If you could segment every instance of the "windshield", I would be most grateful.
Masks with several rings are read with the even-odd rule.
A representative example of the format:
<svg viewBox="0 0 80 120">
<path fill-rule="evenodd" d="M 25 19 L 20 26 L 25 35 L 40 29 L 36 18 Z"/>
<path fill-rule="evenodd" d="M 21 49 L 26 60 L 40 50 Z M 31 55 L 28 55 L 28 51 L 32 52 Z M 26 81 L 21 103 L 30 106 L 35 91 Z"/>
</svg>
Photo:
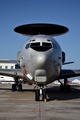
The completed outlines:
<svg viewBox="0 0 80 120">
<path fill-rule="evenodd" d="M 31 43 L 30 47 L 35 50 L 39 52 L 41 52 L 49 50 L 51 47 L 52 49 L 52 43 L 44 42 L 43 41 L 41 46 L 40 42 L 34 42 L 36 43 Z"/>
</svg>

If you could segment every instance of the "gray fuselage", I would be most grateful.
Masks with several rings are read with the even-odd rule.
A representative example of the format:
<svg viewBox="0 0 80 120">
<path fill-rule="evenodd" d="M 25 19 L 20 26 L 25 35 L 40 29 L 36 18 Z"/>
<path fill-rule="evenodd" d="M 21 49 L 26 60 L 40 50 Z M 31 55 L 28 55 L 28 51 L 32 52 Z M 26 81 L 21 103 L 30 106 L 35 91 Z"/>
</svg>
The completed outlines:
<svg viewBox="0 0 80 120">
<path fill-rule="evenodd" d="M 61 48 L 58 43 L 57 43 L 55 39 L 54 40 L 51 36 L 43 35 L 36 35 L 32 37 L 27 40 L 23 46 L 21 51 L 20 64 L 22 71 L 23 69 L 23 74 L 26 76 L 26 79 L 30 79 L 28 80 L 35 84 L 48 84 L 55 80 L 56 78 L 57 80 L 57 78 L 60 73 L 60 72 L 62 65 L 62 52 Z M 23 68 L 24 67 L 25 67 L 26 73 L 24 73 L 25 72 Z"/>
</svg>

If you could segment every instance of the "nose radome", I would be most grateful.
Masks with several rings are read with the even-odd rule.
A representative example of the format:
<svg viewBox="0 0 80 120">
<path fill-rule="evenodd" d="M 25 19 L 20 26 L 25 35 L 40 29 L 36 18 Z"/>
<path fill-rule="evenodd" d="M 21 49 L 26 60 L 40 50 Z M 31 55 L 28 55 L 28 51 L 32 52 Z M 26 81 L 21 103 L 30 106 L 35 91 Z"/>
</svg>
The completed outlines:
<svg viewBox="0 0 80 120">
<path fill-rule="evenodd" d="M 41 69 L 46 68 L 48 60 L 47 62 L 47 56 L 46 55 L 38 54 L 36 55 L 35 56 L 31 58 L 31 63 L 33 68 L 36 69 Z"/>
<path fill-rule="evenodd" d="M 47 59 L 45 55 L 38 55 L 37 58 L 37 62 L 41 64 L 44 64 L 45 63 Z"/>
</svg>

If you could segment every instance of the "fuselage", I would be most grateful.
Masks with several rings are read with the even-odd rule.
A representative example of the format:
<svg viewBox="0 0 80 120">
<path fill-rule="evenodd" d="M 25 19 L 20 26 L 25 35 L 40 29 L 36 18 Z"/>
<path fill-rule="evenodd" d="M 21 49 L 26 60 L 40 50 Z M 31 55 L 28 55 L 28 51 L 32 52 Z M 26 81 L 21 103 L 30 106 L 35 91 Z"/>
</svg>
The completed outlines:
<svg viewBox="0 0 80 120">
<path fill-rule="evenodd" d="M 36 35 L 32 37 L 27 40 L 23 46 L 21 52 L 20 61 L 20 65 L 24 75 L 27 78 L 25 79 L 30 79 L 28 80 L 35 84 L 48 84 L 54 81 L 59 76 L 62 65 L 62 52 L 61 48 L 55 39 L 50 36 L 44 35 Z"/>
</svg>

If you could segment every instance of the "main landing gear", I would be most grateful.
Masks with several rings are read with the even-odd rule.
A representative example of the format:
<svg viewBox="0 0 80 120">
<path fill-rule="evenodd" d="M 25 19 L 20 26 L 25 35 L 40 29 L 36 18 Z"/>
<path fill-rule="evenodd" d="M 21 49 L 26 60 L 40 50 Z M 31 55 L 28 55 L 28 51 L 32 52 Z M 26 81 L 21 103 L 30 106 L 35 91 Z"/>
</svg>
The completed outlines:
<svg viewBox="0 0 80 120">
<path fill-rule="evenodd" d="M 70 86 L 71 85 L 67 84 L 67 78 L 64 79 L 64 84 L 59 81 L 61 83 L 60 88 L 60 92 L 64 92 L 65 91 L 69 93 L 71 90 Z"/>
<path fill-rule="evenodd" d="M 15 84 L 12 84 L 12 90 L 14 93 L 17 89 L 17 91 L 22 91 L 22 85 L 23 84 L 19 83 L 18 78 L 15 78 Z"/>
<path fill-rule="evenodd" d="M 47 97 L 46 92 L 45 88 L 44 90 L 42 86 L 41 85 L 39 90 L 38 87 L 35 92 L 35 101 L 39 101 L 42 100 L 42 101 L 46 102 Z"/>
</svg>

